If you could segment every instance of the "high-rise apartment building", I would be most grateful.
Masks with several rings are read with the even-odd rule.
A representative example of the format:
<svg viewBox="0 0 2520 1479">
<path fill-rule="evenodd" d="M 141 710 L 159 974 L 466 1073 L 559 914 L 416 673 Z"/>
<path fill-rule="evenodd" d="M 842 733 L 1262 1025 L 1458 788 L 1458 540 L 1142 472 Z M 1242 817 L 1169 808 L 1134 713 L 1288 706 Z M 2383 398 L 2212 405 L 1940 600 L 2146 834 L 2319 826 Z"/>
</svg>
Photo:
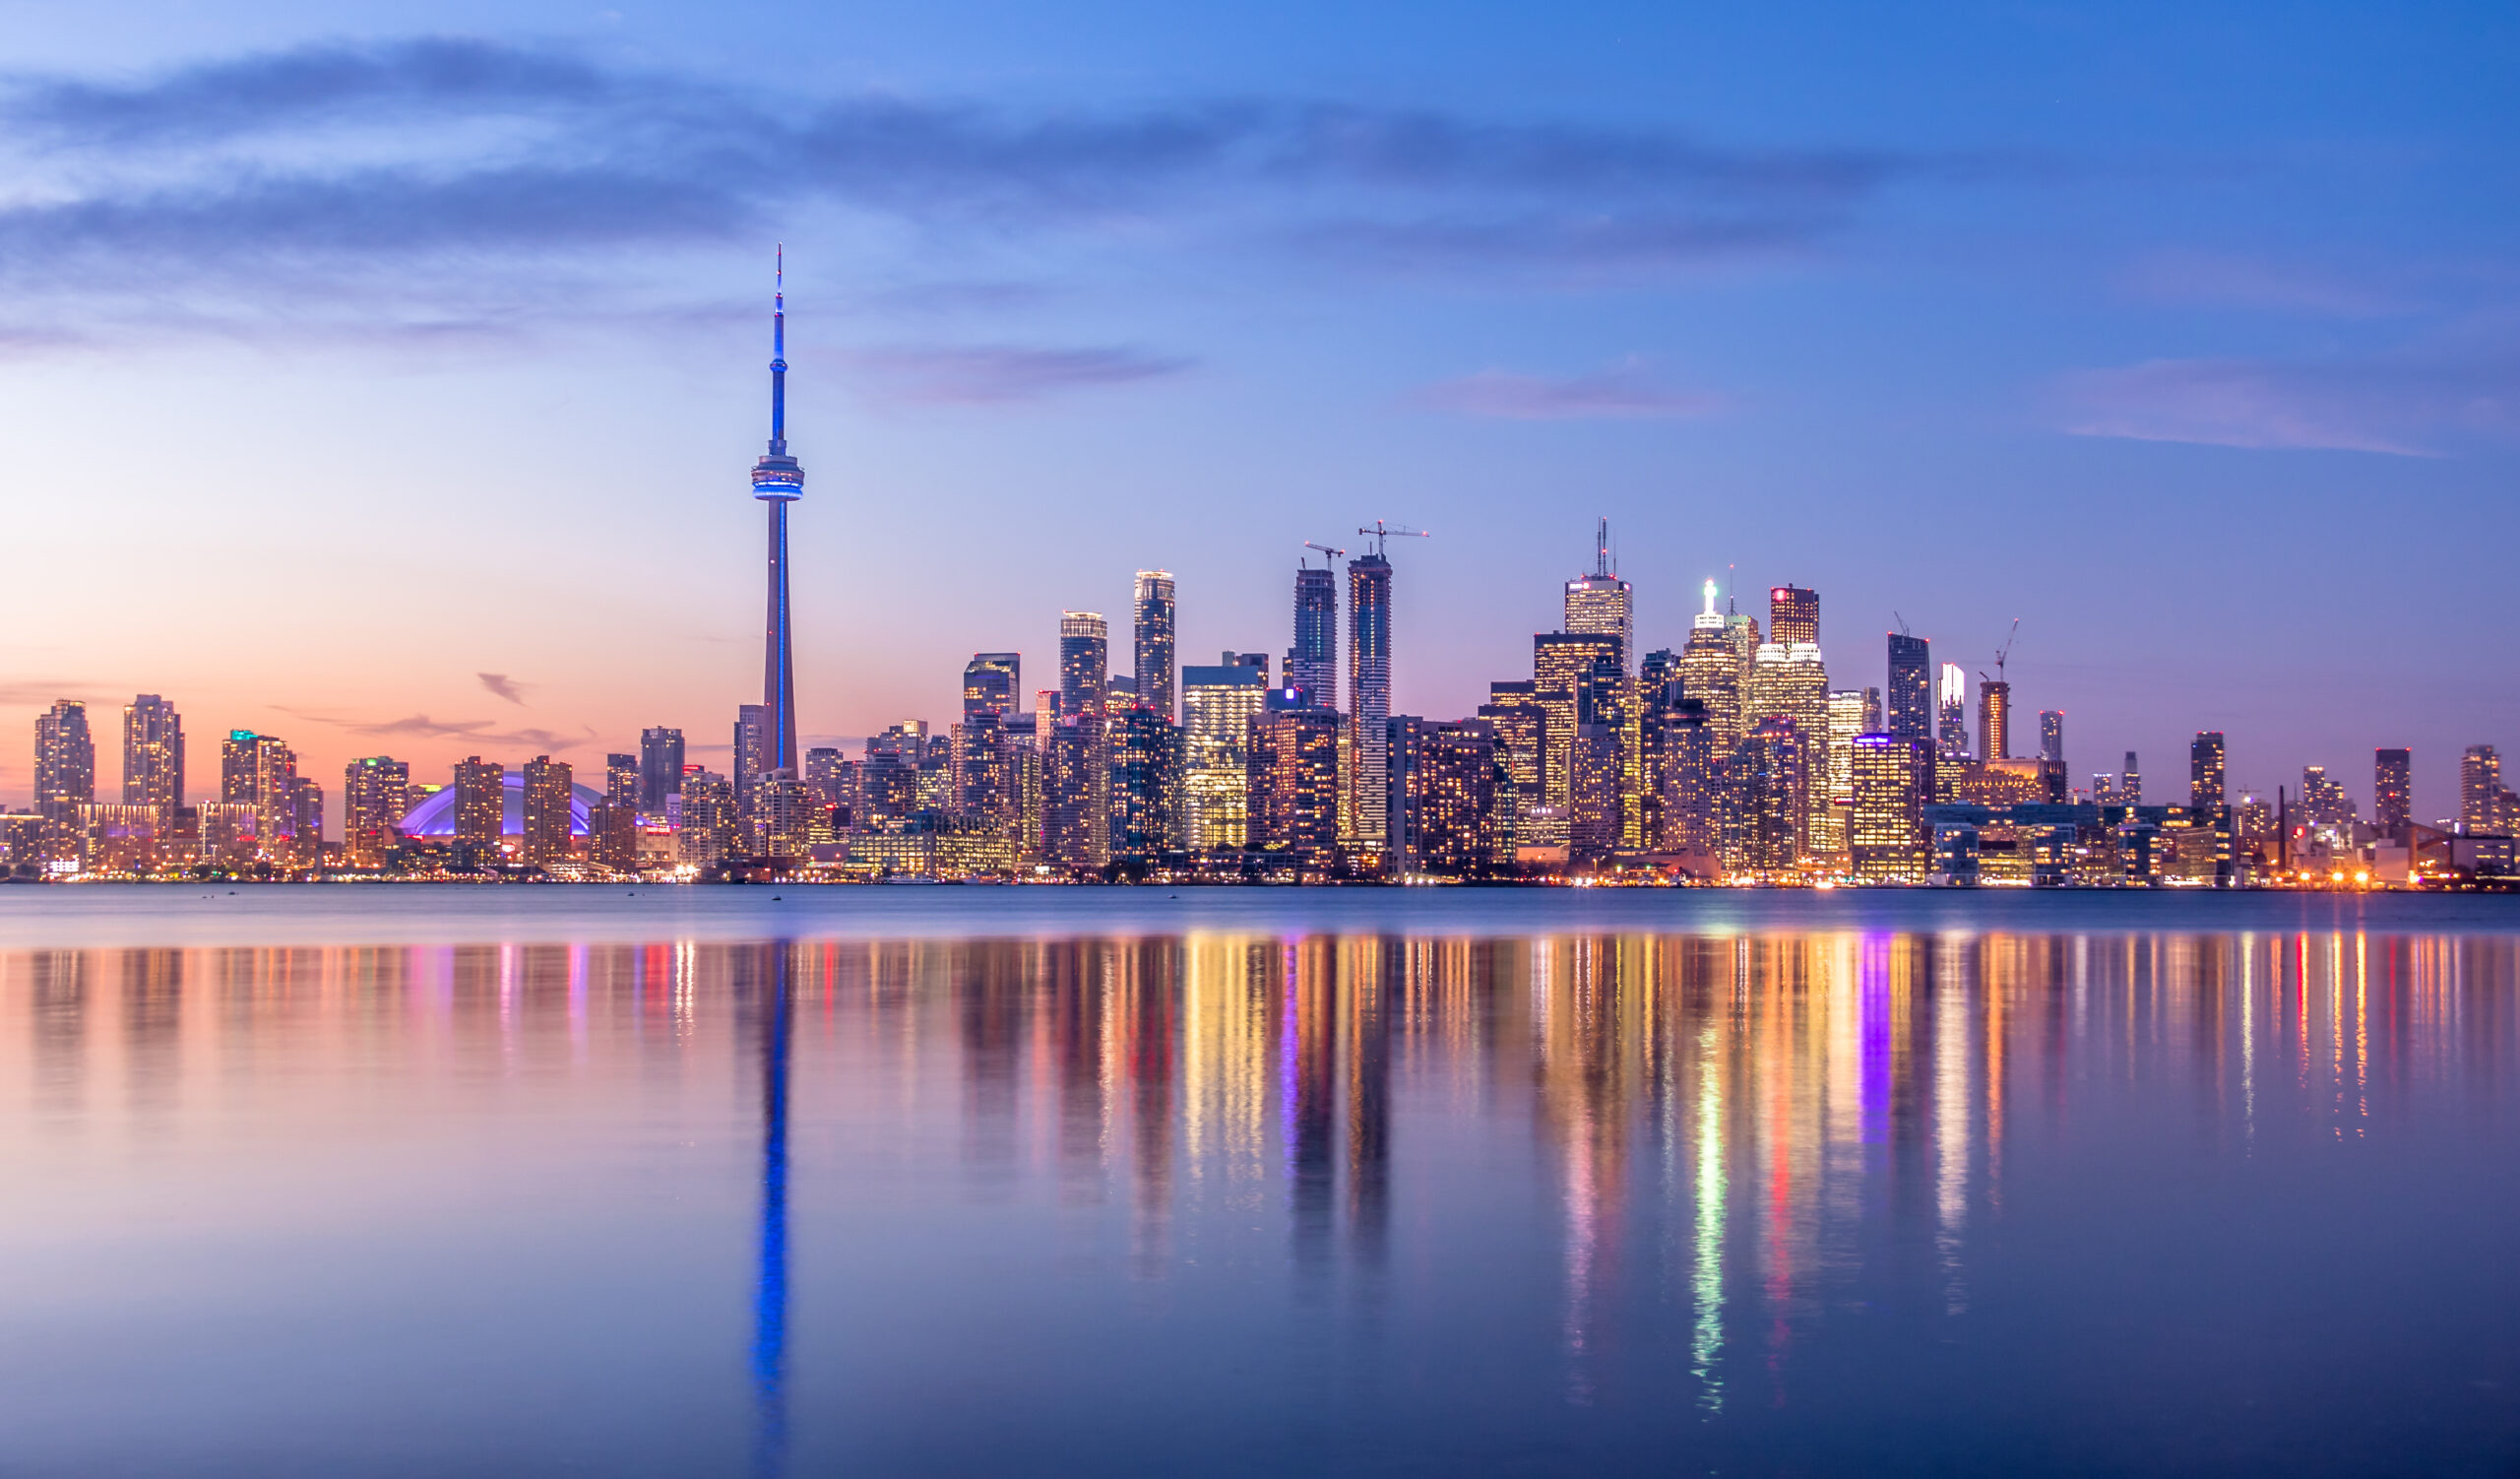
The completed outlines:
<svg viewBox="0 0 2520 1479">
<path fill-rule="evenodd" d="M 1790 645 L 1796 643 L 1818 645 L 1819 602 L 1815 591 L 1790 586 L 1771 588 L 1769 628 L 1767 639 L 1770 643 Z"/>
<path fill-rule="evenodd" d="M 65 823 L 75 819 L 75 807 L 94 801 L 94 748 L 84 702 L 63 698 L 37 717 L 35 728 L 35 805 L 40 814 Z"/>
<path fill-rule="evenodd" d="M 1572 734 L 1568 751 L 1566 820 L 1569 863 L 1592 866 L 1607 859 L 1623 844 L 1623 733 L 1627 717 L 1623 701 L 1627 687 L 1608 637 L 1600 637 L 1604 645 L 1590 670 L 1575 675 Z"/>
<path fill-rule="evenodd" d="M 1366 850 L 1378 849 L 1384 841 L 1389 804 L 1388 736 L 1392 675 L 1392 566 L 1378 549 L 1349 563 L 1350 660 L 1349 746 L 1352 759 L 1350 816 L 1355 840 Z"/>
<path fill-rule="evenodd" d="M 1965 670 L 1958 665 L 1946 662 L 1940 665 L 1936 692 L 1939 747 L 1945 755 L 1956 757 L 1965 756 L 1970 751 L 1967 722 L 1967 678 Z"/>
<path fill-rule="evenodd" d="M 296 852 L 295 831 L 297 768 L 294 753 L 280 738 L 241 730 L 231 731 L 221 747 L 220 800 L 223 804 L 252 806 L 259 848 L 266 859 L 277 862 L 290 861 Z"/>
<path fill-rule="evenodd" d="M 2118 788 L 2120 804 L 2131 806 L 2142 804 L 2142 779 L 2136 750 L 2124 751 L 2122 768 Z"/>
<path fill-rule="evenodd" d="M 1281 856 L 1302 870 L 1327 868 L 1333 863 L 1338 843 L 1344 719 L 1331 707 L 1266 710 L 1255 725 L 1250 758 L 1248 813 L 1251 849 Z"/>
<path fill-rule="evenodd" d="M 753 792 L 773 768 L 775 739 L 772 728 L 773 716 L 769 706 L 745 703 L 739 706 L 731 737 L 731 756 L 732 782 L 739 812 L 749 817 Z"/>
<path fill-rule="evenodd" d="M 604 796 L 606 804 L 632 811 L 637 809 L 641 781 L 641 769 L 638 757 L 631 753 L 613 752 L 606 755 Z"/>
<path fill-rule="evenodd" d="M 475 754 L 454 766 L 456 863 L 459 868 L 479 868 L 499 863 L 505 826 L 505 771 L 503 763 L 485 761 Z"/>
<path fill-rule="evenodd" d="M 1012 825 L 1019 806 L 1019 761 L 1012 728 L 1019 710 L 1021 687 L 1021 657 L 1016 652 L 976 653 L 964 670 L 961 723 L 953 735 L 955 808 L 967 816 Z"/>
<path fill-rule="evenodd" d="M 2461 830 L 2473 834 L 2508 834 L 2520 820 L 2514 795 L 2501 783 L 2498 752 L 2492 744 L 2479 744 L 2466 747 L 2461 764 L 2461 800 L 2459 817 Z"/>
<path fill-rule="evenodd" d="M 803 779 L 818 805 L 826 809 L 847 804 L 849 800 L 848 790 L 850 774 L 842 751 L 834 746 L 809 747 L 805 752 Z"/>
<path fill-rule="evenodd" d="M 1768 754 L 1808 767 L 1808 773 L 1795 780 L 1795 792 L 1809 810 L 1792 834 L 1796 845 L 1812 853 L 1835 851 L 1839 842 L 1829 782 L 1828 738 L 1830 730 L 1826 670 L 1820 649 L 1815 644 L 1771 642 L 1760 645 L 1752 671 L 1744 714 L 1754 727 L 1768 720 L 1784 720 L 1794 727 L 1797 741 L 1790 746 L 1770 745 Z"/>
<path fill-rule="evenodd" d="M 1498 789 L 1503 780 L 1494 731 L 1481 721 L 1438 722 L 1403 716 L 1390 721 L 1395 802 L 1390 829 L 1391 850 L 1396 873 L 1451 877 L 1480 877 L 1494 870 L 1510 844 L 1500 838 Z"/>
<path fill-rule="evenodd" d="M 2009 746 L 2009 681 L 1982 678 L 1979 690 L 1979 707 L 1980 761 L 1990 762 L 2012 758 Z"/>
<path fill-rule="evenodd" d="M 1564 632 L 1614 638 L 1615 654 L 1622 674 L 1628 670 L 1634 658 L 1633 594 L 1630 583 L 1618 577 L 1612 568 L 1606 519 L 1602 519 L 1597 526 L 1596 558 L 1592 572 L 1569 581 L 1564 586 Z"/>
<path fill-rule="evenodd" d="M 1924 824 L 1923 808 L 1933 796 L 1935 755 L 1927 740 L 1883 733 L 1865 733 L 1855 738 L 1851 745 L 1853 779 L 1848 829 L 1852 870 L 1858 881 L 1870 883 L 1914 882 L 1931 870 L 1932 833 Z"/>
<path fill-rule="evenodd" d="M 2411 750 L 2402 747 L 2375 749 L 2373 826 L 2383 838 L 2403 844 L 2411 817 Z"/>
<path fill-rule="evenodd" d="M 1847 820 L 1854 802 L 1854 745 L 1858 737 L 1882 732 L 1882 702 L 1879 688 L 1832 690 L 1828 693 L 1827 779 L 1830 806 L 1815 823 L 1813 845 L 1816 852 L 1834 856 L 1846 853 L 1848 840 Z"/>
<path fill-rule="evenodd" d="M 1660 738 L 1655 778 L 1658 794 L 1654 847 L 1668 853 L 1693 853 L 1711 859 L 1720 852 L 1722 838 L 1720 799 L 1728 750 L 1703 701 L 1685 696 L 1668 705 L 1659 718 Z"/>
<path fill-rule="evenodd" d="M 2064 712 L 2057 710 L 2044 710 L 2040 712 L 2041 758 L 2060 764 L 2065 763 L 2064 740 Z"/>
<path fill-rule="evenodd" d="M 322 864 L 324 841 L 324 792 L 312 778 L 292 775 L 286 789 L 285 811 L 286 839 L 280 860 L 300 868 L 313 868 Z"/>
<path fill-rule="evenodd" d="M 1268 690 L 1266 670 L 1234 662 L 1229 652 L 1219 666 L 1194 666 L 1183 670 L 1183 701 L 1181 785 L 1184 846 L 1193 854 L 1244 849 L 1249 839 L 1249 781 L 1254 729 L 1264 710 Z"/>
<path fill-rule="evenodd" d="M 1155 709 L 1136 703 L 1114 707 L 1106 717 L 1105 735 L 1109 753 L 1108 859 L 1116 864 L 1143 864 L 1181 848 L 1181 778 L 1182 737 L 1180 728 Z"/>
<path fill-rule="evenodd" d="M 2227 802 L 2225 737 L 2222 732 L 2198 732 L 2191 742 L 2191 788 L 2189 804 L 2192 809 L 2207 811 L 2220 809 Z"/>
<path fill-rule="evenodd" d="M 373 868 L 384 865 L 390 852 L 402 842 L 401 822 L 411 806 L 409 764 L 384 755 L 350 760 L 345 769 L 344 853 L 352 867 Z"/>
<path fill-rule="evenodd" d="M 1288 652 L 1286 678 L 1306 706 L 1337 709 L 1337 576 L 1326 560 L 1321 568 L 1299 565 L 1293 587 L 1293 644 Z"/>
<path fill-rule="evenodd" d="M 1107 624 L 1101 613 L 1071 611 L 1062 612 L 1059 627 L 1060 717 L 1100 715 L 1105 701 L 1108 682 L 1108 655 Z"/>
<path fill-rule="evenodd" d="M 1061 713 L 1052 723 L 1042 754 L 1042 854 L 1052 866 L 1078 872 L 1100 871 L 1108 861 L 1108 781 L 1101 712 L 1083 714 Z"/>
<path fill-rule="evenodd" d="M 123 761 L 123 802 L 127 804 L 147 804 L 179 807 L 185 803 L 185 745 L 180 717 L 171 704 L 156 694 L 139 694 L 124 710 Z"/>
<path fill-rule="evenodd" d="M 1606 663 L 1614 669 L 1618 661 L 1617 639 L 1612 635 L 1557 632 L 1535 634 L 1532 702 L 1542 711 L 1544 755 L 1540 769 L 1543 803 L 1561 823 L 1570 813 L 1574 775 L 1574 752 L 1581 695 L 1596 670 Z M 1567 838 L 1536 836 L 1526 839 L 1540 845 L 1561 845 Z"/>
<path fill-rule="evenodd" d="M 685 742 L 682 731 L 670 728 L 649 728 L 642 731 L 640 754 L 640 791 L 637 801 L 637 809 L 644 815 L 661 821 L 667 813 L 667 798 L 679 795 L 684 769 Z"/>
<path fill-rule="evenodd" d="M 1931 741 L 1934 728 L 1932 673 L 1927 639 L 1895 632 L 1887 635 L 1888 656 L 1886 732 L 1899 738 Z"/>
<path fill-rule="evenodd" d="M 1153 709 L 1168 724 L 1177 719 L 1175 639 L 1176 625 L 1175 581 L 1169 571 L 1142 569 L 1136 573 L 1133 602 L 1133 663 L 1138 706 Z"/>
<path fill-rule="evenodd" d="M 1808 851 L 1804 835 L 1809 813 L 1805 785 L 1804 735 L 1791 719 L 1774 716 L 1758 720 L 1734 747 L 1729 763 L 1724 863 L 1730 871 L 1773 878 L 1795 874 Z"/>
<path fill-rule="evenodd" d="M 523 766 L 521 834 L 525 862 L 542 865 L 566 860 L 570 856 L 572 831 L 573 766 L 540 754 Z"/>
<path fill-rule="evenodd" d="M 681 823 L 676 836 L 677 861 L 685 866 L 706 868 L 719 864 L 737 854 L 740 820 L 730 780 L 698 767 L 684 772 L 679 792 Z"/>
</svg>

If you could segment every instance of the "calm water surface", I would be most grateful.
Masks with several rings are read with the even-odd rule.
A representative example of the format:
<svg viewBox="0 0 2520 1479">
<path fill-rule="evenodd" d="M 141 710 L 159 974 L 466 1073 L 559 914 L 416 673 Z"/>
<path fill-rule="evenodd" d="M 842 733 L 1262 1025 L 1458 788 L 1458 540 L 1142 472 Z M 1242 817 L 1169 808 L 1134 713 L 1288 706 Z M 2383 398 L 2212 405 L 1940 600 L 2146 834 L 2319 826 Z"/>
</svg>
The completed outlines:
<svg viewBox="0 0 2520 1479">
<path fill-rule="evenodd" d="M 1536 1473 L 2514 1473 L 2520 1421 L 2520 899 L 1353 890 L 223 888 L 0 888 L 0 1474 Z"/>
</svg>

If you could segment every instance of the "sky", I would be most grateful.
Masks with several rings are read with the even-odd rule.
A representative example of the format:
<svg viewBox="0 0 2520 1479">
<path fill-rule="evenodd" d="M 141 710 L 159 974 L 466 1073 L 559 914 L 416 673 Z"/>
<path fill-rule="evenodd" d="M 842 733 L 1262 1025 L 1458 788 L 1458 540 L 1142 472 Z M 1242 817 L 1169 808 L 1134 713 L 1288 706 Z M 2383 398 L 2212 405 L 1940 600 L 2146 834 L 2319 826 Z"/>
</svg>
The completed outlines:
<svg viewBox="0 0 2520 1479">
<path fill-rule="evenodd" d="M 721 767 L 736 704 L 759 698 L 763 518 L 745 480 L 766 433 L 770 260 L 787 248 L 799 707 L 809 745 L 953 713 L 972 652 L 1020 649 L 1030 688 L 1050 685 L 1063 608 L 1125 615 L 1135 569 L 1176 573 L 1183 661 L 1288 646 L 1293 562 L 1380 518 L 1433 532 L 1396 547 L 1395 711 L 1459 718 L 1529 661 L 1607 516 L 1646 649 L 1682 643 L 1701 580 L 1817 588 L 1833 686 L 1882 683 L 1884 632 L 1903 622 L 1976 674 L 2020 621 L 2008 668 L 2020 712 L 2062 708 L 2077 783 L 2138 749 L 2156 800 L 2180 788 L 2191 734 L 2226 731 L 2234 783 L 2266 793 L 2324 763 L 2367 811 L 2373 746 L 2413 746 L 2419 816 L 2450 814 L 2462 745 L 2520 742 L 2512 615 L 2520 431 L 2520 13 L 2505 5 L 1270 5 L 572 6 L 0 1 L 0 469 L 9 619 L 0 644 L 0 802 L 29 798 L 33 716 L 58 696 L 94 706 L 102 796 L 118 795 L 120 705 L 161 692 L 185 715 L 193 795 L 216 788 L 218 737 L 237 727 L 283 735 L 334 795 L 348 757 L 386 752 L 435 781 L 462 755 L 600 762 L 664 724 Z"/>
</svg>

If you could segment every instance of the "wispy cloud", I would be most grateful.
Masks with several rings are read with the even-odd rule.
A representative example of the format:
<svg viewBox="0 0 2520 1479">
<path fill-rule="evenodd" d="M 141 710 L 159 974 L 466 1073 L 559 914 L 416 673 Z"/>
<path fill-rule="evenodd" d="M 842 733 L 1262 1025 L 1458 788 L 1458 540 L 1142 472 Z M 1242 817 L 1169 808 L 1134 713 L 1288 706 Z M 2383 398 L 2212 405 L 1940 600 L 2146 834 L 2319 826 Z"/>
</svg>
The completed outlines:
<svg viewBox="0 0 2520 1479">
<path fill-rule="evenodd" d="M 2308 264 L 2223 253 L 2176 251 L 2153 254 L 2138 261 L 2121 276 L 2121 286 L 2136 298 L 2174 306 L 2224 308 L 2326 318 L 2372 319 L 2407 313 L 2415 304 L 2402 286 L 2383 282 L 2370 273 L 2356 274 Z"/>
<path fill-rule="evenodd" d="M 64 698 L 81 699 L 90 694 L 106 690 L 106 685 L 79 679 L 35 679 L 0 681 L 0 707 L 47 707 Z"/>
<path fill-rule="evenodd" d="M 2059 426 L 2076 434 L 2261 449 L 2345 450 L 2404 456 L 2441 456 L 2443 438 L 2463 432 L 2507 435 L 2520 428 L 2520 359 L 2506 354 L 2477 357 L 2409 352 L 2364 359 L 2307 364 L 2237 358 L 2162 359 L 2070 374 L 2058 386 Z"/>
<path fill-rule="evenodd" d="M 505 675 L 484 672 L 475 674 L 483 689 L 508 702 L 521 706 L 527 704 L 522 692 L 530 685 L 519 682 Z"/>
<path fill-rule="evenodd" d="M 29 354 L 61 331 L 30 306 L 145 278 L 163 324 L 296 326 L 343 316 L 454 330 L 537 312 L 550 260 L 566 252 L 584 273 L 633 275 L 659 251 L 748 236 L 814 207 L 907 228 L 922 257 L 959 231 L 997 241 L 1012 233 L 1098 229 L 1098 242 L 1163 240 L 1167 230 L 1406 266 L 1479 271 L 1535 264 L 1635 270 L 1810 249 L 1899 179 L 1954 176 L 1955 163 L 1865 149 L 1735 150 L 1666 131 L 1511 122 L 1422 111 L 1270 98 L 1199 99 L 1133 107 L 1026 110 L 896 96 L 782 96 L 694 75 L 623 68 L 563 48 L 427 38 L 299 49 L 205 62 L 132 80 L 24 73 L 0 86 L 0 161 L 20 183 L 0 209 L 0 284 L 15 289 L 20 310 L 0 338 Z"/>
<path fill-rule="evenodd" d="M 368 720 L 320 711 L 274 705 L 277 710 L 302 719 L 335 727 L 356 735 L 381 738 L 406 737 L 460 740 L 470 742 L 523 747 L 548 752 L 565 751 L 585 744 L 597 738 L 591 728 L 574 737 L 539 728 L 500 729 L 491 721 L 438 721 L 423 713 L 386 721 Z"/>
<path fill-rule="evenodd" d="M 1721 411 L 1730 403 L 1721 395 L 1668 384 L 1655 376 L 1648 361 L 1632 357 L 1603 370 L 1565 378 L 1549 378 L 1491 369 L 1429 386 L 1418 393 L 1418 402 L 1430 408 L 1474 417 L 1527 420 L 1624 418 L 1664 419 L 1702 417 Z"/>
<path fill-rule="evenodd" d="M 993 346 L 898 347 L 868 352 L 854 357 L 859 378 L 877 398 L 910 403 L 940 405 L 990 405 L 1040 400 L 1065 391 L 1120 385 L 1175 376 L 1191 368 L 1191 360 L 1115 347 L 1057 349 Z"/>
</svg>

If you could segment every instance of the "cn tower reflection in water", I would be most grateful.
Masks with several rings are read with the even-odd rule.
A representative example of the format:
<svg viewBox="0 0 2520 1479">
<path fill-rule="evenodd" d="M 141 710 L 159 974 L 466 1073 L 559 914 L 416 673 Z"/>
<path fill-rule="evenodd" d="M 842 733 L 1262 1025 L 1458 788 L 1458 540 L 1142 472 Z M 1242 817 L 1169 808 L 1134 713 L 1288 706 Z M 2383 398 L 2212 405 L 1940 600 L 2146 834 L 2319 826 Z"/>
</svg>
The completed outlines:
<svg viewBox="0 0 2520 1479">
<path fill-rule="evenodd" d="M 75 951 L 0 955 L 0 1068 L 21 1087 L 7 1253 L 75 1293 L 104 1274 L 63 1248 L 158 1257 L 200 1217 L 248 1269 L 301 1246 L 319 1208 L 329 1241 L 392 1254 L 344 1343 L 517 1340 L 536 1354 L 498 1382 L 420 1360 L 455 1392 L 363 1387 L 353 1409 L 399 1430 L 448 1402 L 536 1410 L 554 1426 L 510 1438 L 617 1471 L 799 1470 L 848 1458 L 894 1470 L 1028 1463 L 1371 1470 L 1404 1451 L 1438 1467 L 1550 1467 L 1690 1449 L 1712 1461 L 1833 1469 L 1905 1452 L 2005 1464 L 2159 1465 L 2210 1431 L 2235 1462 L 2350 1467 L 2363 1441 L 2456 1464 L 2518 1436 L 2514 1276 L 2486 1266 L 2476 1228 L 2512 1226 L 2520 1057 L 2514 943 L 2508 935 L 1946 935 L 1846 932 L 1766 935 L 1343 936 Z M 187 1463 L 259 1452 L 251 1425 L 303 1426 L 283 1383 L 190 1429 Z M 249 1323 L 226 1356 L 293 1379 L 310 1413 L 337 1402 L 317 1333 L 259 1339 Z M 227 1296 L 153 1271 L 153 1303 L 97 1317 L 139 1344 L 225 1309 Z M 129 1398 L 195 1378 L 178 1341 L 120 1374 Z M 76 1368 L 33 1375 L 7 1363 L 18 1403 L 75 1403 Z M 258 1298 L 319 1321 L 349 1297 L 275 1278 Z M 425 1308 L 483 1279 L 510 1291 L 450 1328 Z M 393 1185 L 336 1184 L 364 1141 L 391 1150 Z M 457 1439 L 417 1435 L 423 1457 L 462 1458 Z M 100 1452 L 148 1459 L 146 1439 L 119 1434 Z"/>
</svg>

